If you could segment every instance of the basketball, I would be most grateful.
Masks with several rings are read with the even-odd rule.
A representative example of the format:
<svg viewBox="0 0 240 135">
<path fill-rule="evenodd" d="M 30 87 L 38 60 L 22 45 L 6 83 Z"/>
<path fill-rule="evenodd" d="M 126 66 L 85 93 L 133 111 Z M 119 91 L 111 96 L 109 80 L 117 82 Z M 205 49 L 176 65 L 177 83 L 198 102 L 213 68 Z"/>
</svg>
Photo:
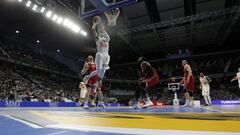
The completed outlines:
<svg viewBox="0 0 240 135">
<path fill-rule="evenodd" d="M 101 20 L 100 16 L 94 16 L 93 18 L 93 22 L 97 24 L 101 22 Z"/>
</svg>

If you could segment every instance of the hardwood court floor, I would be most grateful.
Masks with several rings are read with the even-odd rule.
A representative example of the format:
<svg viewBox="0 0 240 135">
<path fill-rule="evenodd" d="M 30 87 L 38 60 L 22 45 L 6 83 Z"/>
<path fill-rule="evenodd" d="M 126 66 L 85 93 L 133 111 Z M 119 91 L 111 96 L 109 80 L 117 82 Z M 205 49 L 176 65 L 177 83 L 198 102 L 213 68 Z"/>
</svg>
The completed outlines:
<svg viewBox="0 0 240 135">
<path fill-rule="evenodd" d="M 15 109 L 11 108 L 7 109 L 0 109 L 0 113 L 4 116 L 9 116 L 26 121 L 44 128 L 59 129 L 79 131 L 84 131 L 101 133 L 124 134 L 164 134 L 168 135 L 175 134 L 221 134 L 225 135 L 236 134 L 240 134 L 240 106 L 231 106 L 223 106 L 201 107 L 197 108 L 185 107 L 174 107 L 170 106 L 160 107 L 152 107 L 154 108 L 136 110 L 129 107 L 119 107 L 103 109 L 101 108 L 97 108 L 86 110 L 79 108 L 31 108 Z"/>
</svg>

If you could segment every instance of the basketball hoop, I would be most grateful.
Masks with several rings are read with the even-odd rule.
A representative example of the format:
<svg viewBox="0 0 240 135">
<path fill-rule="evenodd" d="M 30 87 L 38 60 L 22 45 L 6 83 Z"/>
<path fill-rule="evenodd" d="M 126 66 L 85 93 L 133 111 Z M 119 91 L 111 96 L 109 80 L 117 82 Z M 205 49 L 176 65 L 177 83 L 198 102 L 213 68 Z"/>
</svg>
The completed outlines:
<svg viewBox="0 0 240 135">
<path fill-rule="evenodd" d="M 181 89 L 180 88 L 180 84 L 178 83 L 169 83 L 168 85 L 168 89 L 174 91 Z"/>
<path fill-rule="evenodd" d="M 112 26 L 110 27 L 116 26 L 116 21 L 119 15 L 120 15 L 120 11 L 119 8 L 117 8 L 112 10 L 106 11 L 104 13 L 105 15 L 108 20 L 108 26 Z"/>
</svg>

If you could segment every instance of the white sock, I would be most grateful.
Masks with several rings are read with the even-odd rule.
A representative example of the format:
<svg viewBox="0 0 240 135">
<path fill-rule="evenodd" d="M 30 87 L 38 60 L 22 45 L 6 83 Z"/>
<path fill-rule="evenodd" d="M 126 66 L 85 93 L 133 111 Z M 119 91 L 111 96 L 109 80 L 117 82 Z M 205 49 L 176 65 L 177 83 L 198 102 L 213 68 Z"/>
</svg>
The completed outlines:
<svg viewBox="0 0 240 135">
<path fill-rule="evenodd" d="M 147 97 L 147 102 L 151 102 L 152 101 L 148 98 Z"/>
<path fill-rule="evenodd" d="M 209 104 L 211 104 L 211 100 L 210 95 L 207 96 Z"/>
<path fill-rule="evenodd" d="M 189 105 L 189 100 L 187 98 L 185 101 L 185 105 Z"/>
<path fill-rule="evenodd" d="M 209 104 L 208 99 L 209 98 L 205 95 L 204 97 L 206 105 L 207 104 Z"/>
</svg>

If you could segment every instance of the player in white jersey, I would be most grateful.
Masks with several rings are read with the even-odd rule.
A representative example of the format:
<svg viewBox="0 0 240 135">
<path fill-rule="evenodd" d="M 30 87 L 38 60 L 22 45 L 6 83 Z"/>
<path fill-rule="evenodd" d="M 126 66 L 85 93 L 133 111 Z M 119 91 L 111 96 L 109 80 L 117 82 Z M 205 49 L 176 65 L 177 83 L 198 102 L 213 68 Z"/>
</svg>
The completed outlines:
<svg viewBox="0 0 240 135">
<path fill-rule="evenodd" d="M 108 34 L 105 30 L 101 22 L 101 18 L 98 16 L 97 16 L 93 18 L 93 24 L 92 29 L 93 35 L 95 39 L 97 48 L 97 52 L 95 56 L 95 60 L 96 68 L 97 70 L 93 72 L 89 75 L 85 76 L 83 80 L 85 83 L 93 76 L 98 75 L 100 78 L 101 79 L 103 78 L 106 71 L 107 69 L 108 71 L 109 67 L 108 65 L 110 61 L 110 57 L 108 53 L 109 49 L 109 46 L 110 38 Z M 101 28 L 96 28 L 99 27 Z"/>
<path fill-rule="evenodd" d="M 236 75 L 231 81 L 232 82 L 236 80 L 238 80 L 239 86 L 239 90 L 240 88 L 240 68 L 238 68 L 238 73 Z"/>
<path fill-rule="evenodd" d="M 210 87 L 209 83 L 211 82 L 211 79 L 205 75 L 203 75 L 205 74 L 201 72 L 200 75 L 200 79 L 199 77 L 200 83 L 200 87 L 202 91 L 202 96 L 204 97 L 205 101 L 206 104 L 204 105 L 209 106 L 211 105 L 210 91 Z"/>
<path fill-rule="evenodd" d="M 79 86 L 80 90 L 80 100 L 83 101 L 86 96 L 87 92 L 87 88 L 85 84 L 86 83 L 80 82 Z"/>
</svg>

